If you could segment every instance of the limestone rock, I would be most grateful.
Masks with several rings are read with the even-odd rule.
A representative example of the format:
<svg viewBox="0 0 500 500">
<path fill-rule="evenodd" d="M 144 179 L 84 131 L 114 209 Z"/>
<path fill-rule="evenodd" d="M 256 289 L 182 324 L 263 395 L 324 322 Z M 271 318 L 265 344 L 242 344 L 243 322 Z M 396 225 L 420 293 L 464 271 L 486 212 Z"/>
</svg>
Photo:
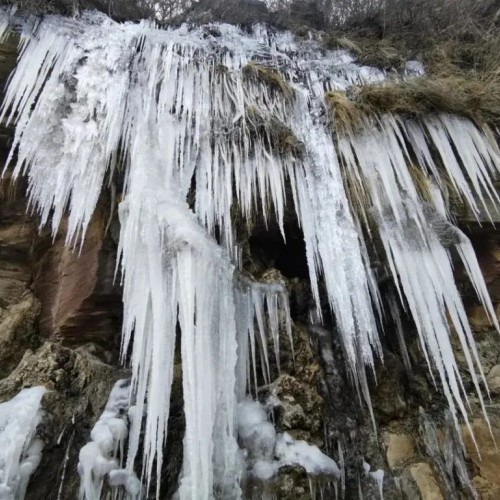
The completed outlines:
<svg viewBox="0 0 500 500">
<path fill-rule="evenodd" d="M 400 467 L 407 461 L 413 457 L 415 452 L 413 439 L 409 434 L 386 433 L 384 439 L 387 446 L 386 458 L 389 465 L 392 468 Z"/>
<path fill-rule="evenodd" d="M 0 309 L 0 378 L 6 377 L 21 359 L 26 349 L 31 348 L 35 348 L 38 344 L 38 339 L 36 329 L 36 323 L 40 310 L 40 303 L 32 293 L 26 291 L 19 302 L 12 304 Z"/>
<path fill-rule="evenodd" d="M 323 402 L 317 391 L 291 375 L 283 374 L 272 384 L 270 392 L 275 412 L 276 420 L 276 424 L 279 429 L 288 431 L 297 430 L 307 431 L 311 434 L 316 434 L 321 429 L 322 419 Z M 291 433 L 298 438 L 303 438 L 306 436 L 301 436 Z"/>
<path fill-rule="evenodd" d="M 431 466 L 425 462 L 420 462 L 413 465 L 408 469 L 411 476 L 416 483 L 422 500 L 444 500 L 444 497 L 440 488 L 438 479 Z"/>
<path fill-rule="evenodd" d="M 500 364 L 492 367 L 487 376 L 487 381 L 489 389 L 492 394 L 499 395 L 500 393 Z"/>
</svg>

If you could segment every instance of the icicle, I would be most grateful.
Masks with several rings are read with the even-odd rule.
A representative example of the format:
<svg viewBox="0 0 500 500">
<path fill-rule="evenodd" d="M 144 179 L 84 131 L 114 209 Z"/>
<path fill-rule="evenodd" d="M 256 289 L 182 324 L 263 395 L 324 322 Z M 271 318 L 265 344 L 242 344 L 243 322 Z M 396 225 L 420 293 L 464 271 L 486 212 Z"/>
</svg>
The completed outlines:
<svg viewBox="0 0 500 500">
<path fill-rule="evenodd" d="M 318 283 L 319 276 L 323 274 L 327 290 L 330 307 L 334 313 L 337 326 L 340 332 L 348 366 L 356 379 L 363 383 L 364 377 L 364 364 L 374 368 L 373 351 L 381 356 L 381 351 L 371 299 L 377 300 L 372 288 L 373 279 L 365 265 L 362 246 L 355 223 L 351 214 L 332 140 L 322 124 L 315 121 L 309 112 L 305 95 L 299 96 L 297 109 L 295 113 L 293 128 L 306 147 L 307 155 L 303 166 L 299 165 L 289 171 L 298 217 L 304 233 L 311 284 L 318 313 L 321 317 Z M 371 410 L 370 400 L 366 398 L 367 403 Z"/>
<path fill-rule="evenodd" d="M 27 389 L 22 389 L 15 397 L 8 401 L 0 403 L 0 499 L 5 500 L 23 500 L 30 477 L 40 463 L 44 442 L 36 437 L 37 426 L 42 422 L 41 399 L 46 391 L 44 387 L 38 386 Z"/>
</svg>

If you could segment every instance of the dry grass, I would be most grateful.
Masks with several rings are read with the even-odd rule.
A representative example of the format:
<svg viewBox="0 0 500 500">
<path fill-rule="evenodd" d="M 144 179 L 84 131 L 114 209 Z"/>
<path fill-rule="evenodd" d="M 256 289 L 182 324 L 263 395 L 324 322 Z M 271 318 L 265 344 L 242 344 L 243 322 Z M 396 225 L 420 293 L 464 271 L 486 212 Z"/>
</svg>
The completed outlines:
<svg viewBox="0 0 500 500">
<path fill-rule="evenodd" d="M 364 124 L 367 116 L 365 110 L 355 102 L 347 97 L 346 92 L 336 91 L 330 91 L 325 94 L 325 101 L 328 113 L 330 117 L 333 129 L 345 134 L 350 134 Z"/>
<path fill-rule="evenodd" d="M 423 169 L 418 165 L 413 163 L 409 163 L 408 168 L 409 172 L 416 190 L 421 199 L 428 202 L 432 202 L 431 187 L 429 178 Z"/>
<path fill-rule="evenodd" d="M 336 127 L 345 132 L 355 129 L 358 125 L 363 123 L 363 117 L 390 113 L 415 118 L 420 118 L 426 115 L 439 112 L 448 113 L 465 117 L 475 121 L 478 125 L 487 124 L 495 126 L 500 125 L 500 75 L 490 74 L 482 78 L 458 76 L 440 77 L 436 78 L 428 77 L 422 77 L 396 82 L 387 81 L 383 83 L 360 87 L 354 99 L 348 99 L 344 93 L 338 92 L 330 92 L 325 95 L 327 105 Z"/>
<path fill-rule="evenodd" d="M 479 124 L 487 123 L 498 124 L 500 119 L 500 77 L 491 75 L 485 79 L 469 78 L 454 76 L 437 78 L 423 77 L 393 84 L 374 85 L 363 87 L 359 92 L 356 99 L 356 105 L 366 112 L 375 114 L 386 113 L 400 114 L 418 118 L 430 113 L 443 112 L 463 116 L 473 120 Z"/>
<path fill-rule="evenodd" d="M 254 80 L 260 82 L 268 87 L 272 90 L 282 95 L 286 100 L 293 100 L 295 94 L 293 88 L 288 83 L 284 81 L 281 75 L 274 69 L 253 62 L 249 62 L 243 69 L 243 74 L 245 78 Z"/>
<path fill-rule="evenodd" d="M 291 154 L 295 156 L 301 156 L 303 152 L 303 145 L 293 133 L 291 129 L 278 119 L 276 117 L 263 115 L 260 111 L 254 108 L 246 108 L 245 112 L 246 118 L 246 126 L 251 137 L 259 136 L 264 138 L 272 151 L 282 155 L 287 154 Z"/>
<path fill-rule="evenodd" d="M 389 68 L 400 68 L 406 60 L 407 52 L 400 43 L 394 42 L 389 39 L 359 38 L 349 38 L 345 36 L 339 37 L 327 37 L 325 41 L 325 46 L 330 49 L 343 49 L 347 50 L 356 57 L 359 62 L 365 65 L 386 69 Z"/>
</svg>

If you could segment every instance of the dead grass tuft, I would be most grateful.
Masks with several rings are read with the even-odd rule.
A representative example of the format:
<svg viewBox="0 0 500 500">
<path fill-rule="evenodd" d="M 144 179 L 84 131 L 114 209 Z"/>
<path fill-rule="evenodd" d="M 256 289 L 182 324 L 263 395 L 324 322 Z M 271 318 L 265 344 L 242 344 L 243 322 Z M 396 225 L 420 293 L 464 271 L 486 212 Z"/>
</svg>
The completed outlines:
<svg viewBox="0 0 500 500">
<path fill-rule="evenodd" d="M 279 72 L 271 68 L 254 62 L 249 62 L 243 69 L 243 74 L 245 78 L 254 80 L 262 83 L 274 91 L 282 95 L 286 100 L 293 100 L 295 94 L 293 88 L 286 82 L 283 79 Z"/>
<path fill-rule="evenodd" d="M 349 134 L 353 132 L 364 124 L 367 116 L 365 110 L 354 101 L 349 99 L 344 91 L 330 91 L 325 94 L 325 100 L 328 114 L 329 114 L 333 128 L 344 134 Z"/>
<path fill-rule="evenodd" d="M 356 105 L 366 112 L 374 114 L 390 113 L 404 115 L 417 118 L 432 113 L 443 112 L 466 117 L 480 124 L 488 123 L 496 125 L 500 122 L 500 76 L 488 75 L 486 79 L 468 78 L 457 76 L 453 76 L 437 78 L 423 77 L 395 83 L 372 85 L 361 88 L 356 98 Z"/>
<path fill-rule="evenodd" d="M 486 124 L 500 127 L 500 74 L 490 74 L 481 79 L 469 77 L 455 76 L 433 78 L 423 77 L 395 82 L 388 81 L 359 88 L 354 98 L 350 99 L 342 92 L 328 92 L 325 97 L 327 105 L 336 129 L 345 132 L 351 131 L 364 122 L 366 117 L 389 113 L 417 119 L 432 113 L 448 113 L 465 117 L 472 120 L 480 126 Z"/>
<path fill-rule="evenodd" d="M 245 111 L 246 119 L 246 126 L 251 137 L 263 137 L 267 142 L 271 151 L 275 152 L 282 155 L 287 154 L 291 154 L 295 156 L 302 156 L 304 147 L 301 141 L 299 141 L 290 128 L 274 116 L 267 116 L 263 114 L 255 108 L 248 107 Z"/>
</svg>

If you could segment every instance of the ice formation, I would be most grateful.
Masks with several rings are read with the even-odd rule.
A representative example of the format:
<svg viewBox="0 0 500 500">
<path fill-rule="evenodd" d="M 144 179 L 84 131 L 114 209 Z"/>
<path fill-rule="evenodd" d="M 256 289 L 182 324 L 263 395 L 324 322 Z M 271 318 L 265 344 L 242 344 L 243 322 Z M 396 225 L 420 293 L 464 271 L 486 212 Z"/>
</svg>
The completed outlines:
<svg viewBox="0 0 500 500">
<path fill-rule="evenodd" d="M 178 493 L 180 499 L 236 498 L 240 497 L 241 453 L 237 445 L 236 408 L 249 392 L 258 392 L 259 364 L 264 382 L 270 381 L 267 335 L 269 331 L 279 368 L 279 331 L 292 332 L 285 287 L 255 283 L 239 274 L 237 239 L 232 216 L 236 208 L 244 220 L 275 218 L 284 236 L 284 213 L 289 191 L 304 237 L 317 318 L 322 319 L 319 280 L 323 280 L 353 381 L 371 409 L 365 367 L 372 368 L 381 351 L 377 327 L 383 309 L 368 253 L 374 229 L 381 237 L 401 305 L 392 300 L 392 315 L 405 306 L 413 318 L 432 373 L 437 372 L 456 422 L 456 406 L 467 420 L 460 377 L 449 339 L 451 323 L 459 337 L 480 398 L 480 380 L 484 378 L 464 308 L 454 281 L 450 251 L 455 248 L 494 326 L 498 324 L 470 242 L 450 221 L 445 196 L 448 181 L 477 215 L 499 200 L 491 182 L 500 165 L 498 149 L 487 128 L 480 130 L 470 121 L 442 114 L 416 122 L 388 116 L 370 120 L 359 133 L 343 135 L 328 120 L 323 101 L 324 91 L 383 81 L 382 71 L 357 65 L 347 51 L 322 51 L 317 45 L 296 43 L 290 33 L 275 33 L 257 25 L 250 34 L 228 25 L 159 30 L 152 23 L 118 24 L 100 14 L 84 13 L 78 20 L 47 16 L 44 20 L 23 20 L 2 10 L 0 18 L 0 39 L 12 25 L 22 30 L 19 61 L 7 89 L 0 117 L 17 125 L 10 159 L 16 176 L 28 176 L 30 205 L 56 233 L 64 213 L 68 214 L 67 244 L 80 245 L 103 188 L 121 170 L 125 182 L 119 209 L 120 224 L 119 263 L 124 289 L 123 360 L 130 359 L 132 373 L 131 390 L 135 398 L 125 468 L 109 476 L 116 485 L 132 474 L 142 432 L 144 488 L 147 492 L 160 475 L 169 411 L 176 331 L 180 328 L 186 425 L 183 468 Z M 85 496 L 99 495 L 94 479 L 86 481 L 97 457 L 104 458 L 98 477 L 106 473 L 112 451 L 94 438 L 81 461 Z M 262 421 L 262 443 L 276 439 L 283 460 L 304 453 L 310 458 L 316 452 L 284 435 L 274 439 L 271 428 Z M 429 188 L 427 193 L 419 192 L 410 163 L 417 162 Z M 284 84 L 273 86 L 258 77 L 259 71 L 277 71 Z M 256 470 L 271 476 L 267 454 Z M 367 220 L 374 220 L 375 228 L 360 229 Z M 406 72 L 421 72 L 414 64 Z"/>
<path fill-rule="evenodd" d="M 42 440 L 36 437 L 36 430 L 43 417 L 41 406 L 41 400 L 45 392 L 45 387 L 38 386 L 27 389 L 23 389 L 12 399 L 0 404 L 0 500 L 23 500 L 30 476 L 37 468 L 41 459 L 44 444 Z"/>
<path fill-rule="evenodd" d="M 94 426 L 91 432 L 91 441 L 83 446 L 79 453 L 78 471 L 81 477 L 80 494 L 80 500 L 99 500 L 106 478 L 109 485 L 113 487 L 122 486 L 130 500 L 138 499 L 141 491 L 141 483 L 134 473 L 123 470 L 124 460 L 125 442 L 128 436 L 129 424 L 127 415 L 129 410 L 131 397 L 129 380 L 119 380 L 115 384 L 111 392 L 104 411 Z"/>
<path fill-rule="evenodd" d="M 261 481 L 268 481 L 276 475 L 280 467 L 295 465 L 302 466 L 311 477 L 325 476 L 332 480 L 340 478 L 341 472 L 334 460 L 327 456 L 316 447 L 301 440 L 296 440 L 286 432 L 277 434 L 273 424 L 268 419 L 266 410 L 258 401 L 244 400 L 238 404 L 237 418 L 239 439 L 244 449 L 248 466 L 248 475 Z"/>
<path fill-rule="evenodd" d="M 457 488 L 457 479 L 460 486 L 468 493 L 471 498 L 475 499 L 479 498 L 467 469 L 465 449 L 461 434 L 457 431 L 454 420 L 450 412 L 445 410 L 443 421 L 439 423 L 432 419 L 431 416 L 422 411 L 420 417 L 420 431 L 424 445 L 429 456 L 433 461 L 445 490 L 445 494 L 447 498 L 456 498 L 460 496 L 459 488 Z"/>
</svg>

